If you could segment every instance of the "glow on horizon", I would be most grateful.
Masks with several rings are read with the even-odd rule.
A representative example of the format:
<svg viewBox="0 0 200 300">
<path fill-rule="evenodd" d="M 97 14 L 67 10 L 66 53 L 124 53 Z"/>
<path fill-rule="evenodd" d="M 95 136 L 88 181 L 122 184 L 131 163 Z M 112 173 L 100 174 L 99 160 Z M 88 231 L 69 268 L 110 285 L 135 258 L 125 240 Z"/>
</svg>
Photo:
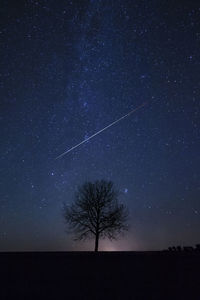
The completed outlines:
<svg viewBox="0 0 200 300">
<path fill-rule="evenodd" d="M 107 245 L 109 246 L 104 246 L 103 249 L 99 250 L 102 251 L 107 251 L 105 252 L 109 251 L 107 252 L 112 251 L 118 251 L 120 250 L 115 247 L 115 246 Z"/>
</svg>

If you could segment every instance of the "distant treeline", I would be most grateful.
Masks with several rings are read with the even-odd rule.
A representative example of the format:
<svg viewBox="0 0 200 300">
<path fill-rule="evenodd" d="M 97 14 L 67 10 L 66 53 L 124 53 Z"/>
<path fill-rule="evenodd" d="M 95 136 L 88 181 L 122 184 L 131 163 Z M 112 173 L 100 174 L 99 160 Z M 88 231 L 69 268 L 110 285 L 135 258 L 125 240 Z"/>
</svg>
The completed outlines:
<svg viewBox="0 0 200 300">
<path fill-rule="evenodd" d="M 193 251 L 197 252 L 196 251 L 200 252 L 200 244 L 196 244 L 196 246 L 195 247 L 189 246 L 180 247 L 182 246 L 176 246 L 168 247 L 168 251 L 175 252 L 195 252 Z"/>
</svg>

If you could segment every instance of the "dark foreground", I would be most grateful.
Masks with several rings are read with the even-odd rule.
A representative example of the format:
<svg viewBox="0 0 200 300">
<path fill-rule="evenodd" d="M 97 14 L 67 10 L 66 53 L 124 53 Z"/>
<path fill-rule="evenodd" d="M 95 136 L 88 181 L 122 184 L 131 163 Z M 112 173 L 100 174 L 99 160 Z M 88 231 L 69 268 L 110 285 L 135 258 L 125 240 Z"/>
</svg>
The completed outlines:
<svg viewBox="0 0 200 300">
<path fill-rule="evenodd" d="M 9 299 L 24 299 L 28 300 L 35 299 L 88 299 L 126 299 L 143 299 L 147 300 L 164 299 L 182 299 L 200 300 L 200 253 L 194 253 L 147 252 L 103 252 L 99 253 L 83 252 L 77 252 L 57 253 L 0 253 L 0 283 L 1 281 L 0 296 L 0 300 Z"/>
</svg>

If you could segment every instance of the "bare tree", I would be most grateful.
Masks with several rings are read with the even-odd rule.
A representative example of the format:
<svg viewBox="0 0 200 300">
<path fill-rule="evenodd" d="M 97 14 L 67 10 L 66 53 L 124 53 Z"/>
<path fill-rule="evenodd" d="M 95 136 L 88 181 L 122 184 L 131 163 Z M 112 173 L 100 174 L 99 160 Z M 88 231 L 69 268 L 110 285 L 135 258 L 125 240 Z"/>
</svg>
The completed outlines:
<svg viewBox="0 0 200 300">
<path fill-rule="evenodd" d="M 103 238 L 107 237 L 110 239 L 116 239 L 118 235 L 123 231 L 128 229 L 126 223 L 128 215 L 127 210 L 124 205 L 118 202 L 118 197 L 119 193 L 115 189 L 113 183 L 110 181 L 101 180 L 93 182 L 95 183 L 87 182 L 80 187 L 79 187 L 75 195 L 75 199 L 74 203 L 70 206 L 64 205 L 64 216 L 66 223 L 70 226 L 68 227 L 74 231 L 77 240 L 87 239 L 88 238 L 95 237 L 95 251 L 98 251 L 99 238 Z"/>
</svg>

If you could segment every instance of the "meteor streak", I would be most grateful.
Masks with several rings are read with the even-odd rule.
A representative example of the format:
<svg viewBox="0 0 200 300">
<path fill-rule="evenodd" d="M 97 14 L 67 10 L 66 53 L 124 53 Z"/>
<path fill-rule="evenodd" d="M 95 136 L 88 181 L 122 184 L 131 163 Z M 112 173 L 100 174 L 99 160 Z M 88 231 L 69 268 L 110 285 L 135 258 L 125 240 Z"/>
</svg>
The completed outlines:
<svg viewBox="0 0 200 300">
<path fill-rule="evenodd" d="M 142 107 L 146 105 L 148 103 L 143 103 L 143 104 L 136 108 L 120 118 L 110 124 L 97 132 L 92 135 L 71 148 L 58 156 L 55 158 L 57 159 L 62 157 L 76 148 L 88 141 L 105 130 L 117 123 L 123 119 L 129 116 L 133 113 L 138 110 Z"/>
</svg>

